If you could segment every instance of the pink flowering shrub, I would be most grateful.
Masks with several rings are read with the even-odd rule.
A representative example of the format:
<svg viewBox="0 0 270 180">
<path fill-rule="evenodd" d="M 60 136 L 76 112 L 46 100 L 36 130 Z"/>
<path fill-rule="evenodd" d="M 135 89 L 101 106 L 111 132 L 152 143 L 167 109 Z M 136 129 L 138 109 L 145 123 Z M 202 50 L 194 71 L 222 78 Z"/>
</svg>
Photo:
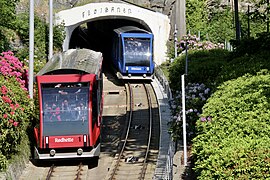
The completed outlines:
<svg viewBox="0 0 270 180">
<path fill-rule="evenodd" d="M 20 83 L 20 87 L 24 89 L 24 90 L 28 90 L 26 88 L 26 82 L 28 75 L 28 70 L 24 67 L 22 62 L 17 58 L 14 56 L 13 52 L 9 51 L 7 52 L 2 52 L 0 56 L 0 71 L 3 76 L 8 77 L 15 77 L 18 82 Z"/>
<path fill-rule="evenodd" d="M 14 57 L 12 52 L 4 52 L 0 58 L 0 72 L 1 70 L 0 79 L 0 147 L 1 145 L 0 154 L 0 170 L 6 168 L 6 161 L 18 150 L 17 148 L 21 141 L 22 135 L 26 135 L 26 130 L 30 123 L 30 121 L 33 117 L 33 105 L 32 100 L 28 97 L 28 92 L 25 87 L 25 81 L 23 77 L 24 70 L 23 65 L 16 57 Z"/>
<path fill-rule="evenodd" d="M 220 43 L 218 43 L 216 44 L 209 41 L 200 41 L 200 40 L 196 35 L 192 35 L 188 34 L 189 35 L 184 35 L 181 40 L 181 41 L 177 43 L 178 45 L 178 52 L 181 53 L 185 48 L 187 43 L 188 45 L 188 49 L 191 50 L 203 50 L 220 49 L 224 49 L 224 44 Z"/>
</svg>

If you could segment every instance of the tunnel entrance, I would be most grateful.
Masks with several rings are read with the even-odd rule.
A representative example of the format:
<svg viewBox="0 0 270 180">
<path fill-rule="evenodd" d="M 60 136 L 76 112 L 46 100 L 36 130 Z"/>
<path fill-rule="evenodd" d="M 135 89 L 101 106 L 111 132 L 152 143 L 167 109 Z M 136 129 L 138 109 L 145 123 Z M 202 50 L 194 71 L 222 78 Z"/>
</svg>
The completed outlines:
<svg viewBox="0 0 270 180">
<path fill-rule="evenodd" d="M 167 42 L 169 38 L 171 24 L 168 16 L 158 12 L 130 4 L 123 3 L 103 2 L 91 3 L 58 12 L 55 16 L 55 25 L 64 25 L 66 36 L 63 43 L 63 51 L 66 51 L 71 48 L 87 48 L 103 52 L 106 61 L 108 59 L 108 55 L 107 51 L 110 47 L 109 41 L 112 39 L 112 29 L 119 28 L 122 26 L 133 26 L 147 31 L 153 34 L 154 39 L 153 44 L 153 56 L 155 64 L 159 65 L 167 59 Z"/>
<path fill-rule="evenodd" d="M 113 30 L 120 27 L 125 26 L 135 26 L 142 29 L 149 31 L 152 31 L 147 27 L 146 27 L 138 22 L 133 21 L 125 19 L 102 19 L 104 20 L 99 20 L 87 22 L 75 28 L 71 36 L 69 45 L 69 49 L 76 48 L 85 48 L 90 49 L 96 51 L 102 52 L 104 57 L 105 65 L 110 65 L 111 60 L 110 59 L 110 55 L 112 47 L 112 42 Z"/>
</svg>

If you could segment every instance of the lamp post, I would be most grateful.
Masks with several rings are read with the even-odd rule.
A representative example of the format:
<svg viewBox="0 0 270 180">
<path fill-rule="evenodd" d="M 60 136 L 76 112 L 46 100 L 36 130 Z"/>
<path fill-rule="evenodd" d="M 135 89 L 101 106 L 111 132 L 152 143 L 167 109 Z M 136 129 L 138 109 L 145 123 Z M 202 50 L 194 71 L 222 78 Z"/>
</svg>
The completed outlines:
<svg viewBox="0 0 270 180">
<path fill-rule="evenodd" d="M 267 16 L 268 14 L 267 21 L 267 33 L 269 33 L 269 6 L 268 8 L 269 4 L 269 0 L 267 0 L 267 8 L 268 6 L 267 11 Z"/>
<path fill-rule="evenodd" d="M 250 6 L 248 4 L 248 38 L 250 38 Z"/>
<path fill-rule="evenodd" d="M 49 59 L 48 57 L 49 61 L 53 56 L 53 0 L 50 0 L 49 3 Z"/>
<path fill-rule="evenodd" d="M 183 148 L 184 162 L 184 166 L 187 166 L 187 141 L 186 122 L 186 108 L 185 104 L 186 106 L 185 99 L 185 74 L 183 74 L 182 76 L 181 74 L 182 90 L 182 119 L 183 135 L 183 144 L 184 150 Z"/>
<path fill-rule="evenodd" d="M 28 85 L 29 95 L 32 100 L 33 98 L 33 76 L 34 58 L 34 0 L 29 0 L 29 69 L 28 73 L 29 73 L 28 79 L 29 81 Z"/>
<path fill-rule="evenodd" d="M 238 8 L 238 0 L 234 0 L 235 15 L 235 19 L 236 33 L 236 40 L 239 41 L 240 41 L 240 25 L 239 21 Z"/>
<path fill-rule="evenodd" d="M 178 41 L 177 36 L 177 28 L 175 23 L 174 39 L 174 47 L 175 55 L 175 59 L 177 56 L 177 39 Z"/>
</svg>

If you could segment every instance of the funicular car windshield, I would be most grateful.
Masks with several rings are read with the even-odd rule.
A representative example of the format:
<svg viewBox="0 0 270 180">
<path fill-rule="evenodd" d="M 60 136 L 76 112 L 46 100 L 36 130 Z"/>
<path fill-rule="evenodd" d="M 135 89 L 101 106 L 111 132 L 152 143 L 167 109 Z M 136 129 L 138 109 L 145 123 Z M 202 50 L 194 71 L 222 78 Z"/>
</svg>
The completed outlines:
<svg viewBox="0 0 270 180">
<path fill-rule="evenodd" d="M 53 84 L 41 84 L 42 102 L 42 106 L 43 114 L 42 112 L 43 124 L 43 135 L 46 136 L 69 135 L 84 134 L 88 134 L 89 130 L 88 131 L 89 117 L 88 111 L 89 93 L 89 83 L 59 83 Z"/>
<path fill-rule="evenodd" d="M 150 39 L 148 38 L 124 38 L 124 57 L 126 64 L 126 66 L 148 66 L 150 65 L 150 61 L 151 53 L 152 53 L 150 49 Z"/>
</svg>

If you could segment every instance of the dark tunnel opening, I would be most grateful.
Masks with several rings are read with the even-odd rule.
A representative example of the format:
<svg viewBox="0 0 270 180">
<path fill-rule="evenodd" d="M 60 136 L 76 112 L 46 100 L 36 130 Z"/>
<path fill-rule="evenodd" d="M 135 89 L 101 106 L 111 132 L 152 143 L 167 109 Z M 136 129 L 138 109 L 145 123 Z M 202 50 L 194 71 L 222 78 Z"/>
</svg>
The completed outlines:
<svg viewBox="0 0 270 180">
<path fill-rule="evenodd" d="M 124 26 L 135 26 L 142 29 L 149 30 L 149 29 L 139 22 L 129 20 L 125 19 L 102 19 L 104 20 L 99 20 L 88 22 L 79 26 L 74 30 L 70 39 L 69 49 L 76 48 L 85 48 L 101 52 L 103 53 L 104 61 L 104 65 L 110 65 L 111 59 L 110 61 L 110 56 L 112 45 L 112 37 L 113 33 L 112 33 L 114 29 Z"/>
</svg>

